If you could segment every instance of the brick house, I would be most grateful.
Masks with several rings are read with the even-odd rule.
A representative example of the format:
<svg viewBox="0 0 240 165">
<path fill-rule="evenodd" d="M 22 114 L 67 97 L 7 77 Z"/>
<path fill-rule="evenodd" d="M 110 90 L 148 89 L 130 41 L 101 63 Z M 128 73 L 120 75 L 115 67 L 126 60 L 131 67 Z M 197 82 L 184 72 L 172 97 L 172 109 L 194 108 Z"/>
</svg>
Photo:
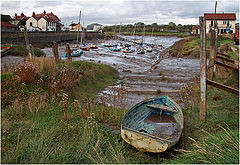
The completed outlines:
<svg viewBox="0 0 240 165">
<path fill-rule="evenodd" d="M 236 14 L 234 13 L 216 13 L 216 19 L 218 27 L 218 34 L 229 33 L 235 33 L 236 16 Z M 210 33 L 209 32 L 214 26 L 214 13 L 204 13 L 204 15 L 206 22 L 206 33 Z"/>
<path fill-rule="evenodd" d="M 35 12 L 34 11 L 32 15 L 26 22 L 26 28 L 38 28 L 43 31 L 60 31 L 62 26 L 61 21 L 58 17 L 51 12 L 52 13 L 46 13 L 45 9 L 44 12 L 41 14 L 35 14 Z"/>
</svg>

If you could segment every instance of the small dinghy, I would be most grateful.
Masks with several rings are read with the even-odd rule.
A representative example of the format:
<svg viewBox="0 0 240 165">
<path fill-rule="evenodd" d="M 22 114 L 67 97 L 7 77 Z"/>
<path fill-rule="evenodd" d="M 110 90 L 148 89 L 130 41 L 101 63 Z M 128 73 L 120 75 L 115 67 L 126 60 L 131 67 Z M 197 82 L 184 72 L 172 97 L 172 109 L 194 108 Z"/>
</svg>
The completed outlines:
<svg viewBox="0 0 240 165">
<path fill-rule="evenodd" d="M 133 48 L 127 47 L 123 49 L 122 52 L 125 53 L 133 53 L 135 50 Z"/>
<path fill-rule="evenodd" d="M 83 54 L 83 50 L 78 48 L 72 48 L 70 51 L 71 57 L 79 57 Z M 66 52 L 63 56 L 62 54 L 62 57 L 67 57 L 67 53 Z"/>
<path fill-rule="evenodd" d="M 175 145 L 179 141 L 183 128 L 183 114 L 181 109 L 179 105 L 173 100 L 167 96 L 163 96 L 144 101 L 139 103 L 130 109 L 126 114 L 123 119 L 121 126 L 121 135 L 124 140 L 136 148 L 140 151 L 145 152 L 149 152 L 158 153 L 163 152 Z"/>
</svg>

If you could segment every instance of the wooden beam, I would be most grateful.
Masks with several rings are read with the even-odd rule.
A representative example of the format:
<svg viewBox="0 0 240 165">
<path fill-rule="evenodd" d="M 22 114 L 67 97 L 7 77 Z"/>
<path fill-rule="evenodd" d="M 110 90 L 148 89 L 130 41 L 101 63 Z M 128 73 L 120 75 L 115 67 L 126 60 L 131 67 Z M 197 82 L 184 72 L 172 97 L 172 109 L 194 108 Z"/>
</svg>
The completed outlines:
<svg viewBox="0 0 240 165">
<path fill-rule="evenodd" d="M 219 55 L 220 55 L 224 56 L 228 58 L 230 58 L 230 56 L 219 52 L 216 53 Z"/>
<path fill-rule="evenodd" d="M 218 55 L 216 56 L 218 59 L 222 59 L 221 60 L 229 62 L 234 64 L 234 61 L 227 58 L 222 57 Z"/>
<path fill-rule="evenodd" d="M 206 81 L 208 86 L 209 85 L 220 89 L 221 89 L 230 93 L 232 93 L 238 96 L 239 98 L 239 90 L 225 85 L 212 81 L 207 79 Z"/>
<path fill-rule="evenodd" d="M 214 63 L 220 66 L 222 66 L 226 68 L 234 70 L 239 72 L 239 69 L 236 68 L 222 63 L 217 61 L 214 62 Z"/>
<path fill-rule="evenodd" d="M 200 120 L 205 120 L 206 116 L 206 66 L 207 68 L 206 63 L 206 22 L 204 17 L 199 17 L 200 33 L 200 72 L 201 70 L 200 79 L 200 113 Z"/>
</svg>

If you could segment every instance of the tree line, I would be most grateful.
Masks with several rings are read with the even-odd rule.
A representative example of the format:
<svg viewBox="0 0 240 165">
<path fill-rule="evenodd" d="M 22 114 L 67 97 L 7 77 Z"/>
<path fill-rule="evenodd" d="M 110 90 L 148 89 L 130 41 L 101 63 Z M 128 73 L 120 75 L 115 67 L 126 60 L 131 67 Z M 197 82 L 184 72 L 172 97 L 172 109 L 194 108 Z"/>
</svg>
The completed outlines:
<svg viewBox="0 0 240 165">
<path fill-rule="evenodd" d="M 155 23 L 149 24 L 147 25 L 142 22 L 138 22 L 133 24 L 129 24 L 121 25 L 122 24 L 116 25 L 104 26 L 103 30 L 106 32 L 110 32 L 109 31 L 113 32 L 115 31 L 116 33 L 120 31 L 119 30 L 122 32 L 133 32 L 135 28 L 136 33 L 137 32 L 142 32 L 143 30 L 144 24 L 145 26 L 145 31 L 148 32 L 153 32 L 151 31 L 158 32 L 163 31 L 163 29 L 165 29 L 169 31 L 184 32 L 190 32 L 192 31 L 192 27 L 196 25 L 185 25 L 179 24 L 177 25 L 173 22 L 169 22 L 167 25 L 163 24 L 159 24 Z"/>
</svg>

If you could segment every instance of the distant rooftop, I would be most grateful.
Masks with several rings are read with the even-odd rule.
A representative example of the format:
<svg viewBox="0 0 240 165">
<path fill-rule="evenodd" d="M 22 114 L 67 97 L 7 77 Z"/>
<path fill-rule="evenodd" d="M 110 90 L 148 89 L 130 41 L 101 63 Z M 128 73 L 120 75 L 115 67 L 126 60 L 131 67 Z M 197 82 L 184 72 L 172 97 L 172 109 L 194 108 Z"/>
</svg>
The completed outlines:
<svg viewBox="0 0 240 165">
<path fill-rule="evenodd" d="M 236 20 L 236 14 L 234 13 L 216 13 L 216 20 Z M 204 16 L 206 20 L 213 20 L 214 18 L 214 13 L 204 13 Z"/>
</svg>

